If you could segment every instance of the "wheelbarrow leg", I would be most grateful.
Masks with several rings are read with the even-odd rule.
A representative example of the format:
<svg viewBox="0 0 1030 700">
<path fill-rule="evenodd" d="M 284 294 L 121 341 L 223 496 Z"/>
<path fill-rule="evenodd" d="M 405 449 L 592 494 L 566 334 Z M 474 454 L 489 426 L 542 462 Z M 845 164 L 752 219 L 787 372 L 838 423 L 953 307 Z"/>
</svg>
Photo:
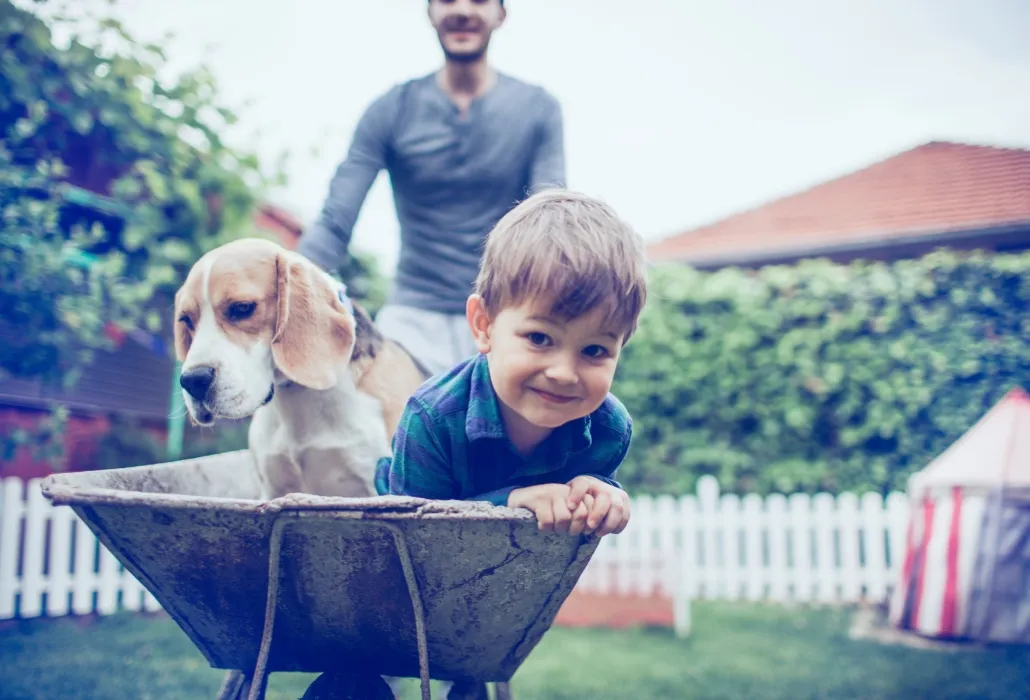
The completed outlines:
<svg viewBox="0 0 1030 700">
<path fill-rule="evenodd" d="M 250 694 L 251 690 L 251 677 L 238 670 L 234 670 L 227 673 L 220 688 L 217 696 L 217 700 L 246 700 Z M 259 698 L 264 699 L 264 692 L 260 692 Z"/>
<path fill-rule="evenodd" d="M 495 700 L 513 700 L 513 696 L 511 690 L 510 682 L 499 682 L 495 684 Z"/>
</svg>

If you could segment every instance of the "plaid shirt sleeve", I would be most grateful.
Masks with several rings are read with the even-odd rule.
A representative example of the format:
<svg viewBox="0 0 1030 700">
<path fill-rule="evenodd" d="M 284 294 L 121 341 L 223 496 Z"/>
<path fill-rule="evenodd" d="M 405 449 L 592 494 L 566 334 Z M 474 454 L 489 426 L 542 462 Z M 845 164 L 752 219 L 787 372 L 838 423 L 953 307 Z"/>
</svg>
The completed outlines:
<svg viewBox="0 0 1030 700">
<path fill-rule="evenodd" d="M 592 476 L 616 488 L 622 489 L 621 485 L 615 478 L 618 470 L 628 453 L 632 434 L 632 422 L 627 415 L 622 441 L 618 448 L 606 462 L 595 472 L 586 474 Z"/>
<path fill-rule="evenodd" d="M 450 455 L 441 440 L 432 418 L 416 399 L 411 399 L 406 406 L 396 429 L 393 442 L 393 457 L 382 457 L 377 464 L 375 480 L 377 492 L 381 495 L 403 495 L 431 499 L 455 499 L 460 497 L 460 492 L 452 471 Z"/>
<path fill-rule="evenodd" d="M 509 486 L 478 495 L 468 500 L 479 501 L 486 501 L 497 506 L 507 506 L 509 496 L 511 492 L 518 487 L 513 486 Z"/>
</svg>

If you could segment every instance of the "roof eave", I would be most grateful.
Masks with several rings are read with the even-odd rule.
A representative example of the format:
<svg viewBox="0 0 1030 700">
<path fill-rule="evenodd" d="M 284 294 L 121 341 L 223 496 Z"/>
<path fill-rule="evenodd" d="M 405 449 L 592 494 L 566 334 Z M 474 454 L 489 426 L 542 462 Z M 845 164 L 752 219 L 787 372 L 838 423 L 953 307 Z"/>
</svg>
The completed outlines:
<svg viewBox="0 0 1030 700">
<path fill-rule="evenodd" d="M 945 246 L 964 248 L 1010 246 L 1023 244 L 1030 248 L 1030 219 L 989 226 L 947 230 L 934 229 L 903 233 L 884 231 L 871 233 L 856 241 L 832 242 L 821 245 L 786 246 L 760 251 L 744 251 L 695 256 L 690 254 L 663 256 L 653 259 L 654 263 L 670 262 L 690 265 L 699 269 L 714 269 L 733 266 L 748 267 L 792 263 L 802 259 L 826 257 L 840 259 L 851 259 L 863 257 L 881 257 L 892 252 L 897 258 L 902 256 L 906 248 L 917 252 L 921 249 Z"/>
</svg>

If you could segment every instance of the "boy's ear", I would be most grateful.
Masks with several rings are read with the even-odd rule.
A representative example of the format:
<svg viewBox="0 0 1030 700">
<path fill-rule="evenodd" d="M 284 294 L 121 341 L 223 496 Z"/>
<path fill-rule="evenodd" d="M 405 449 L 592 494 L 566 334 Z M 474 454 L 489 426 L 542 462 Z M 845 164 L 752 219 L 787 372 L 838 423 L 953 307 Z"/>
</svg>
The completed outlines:
<svg viewBox="0 0 1030 700">
<path fill-rule="evenodd" d="M 474 294 L 468 297 L 466 305 L 466 317 L 477 348 L 479 352 L 485 354 L 490 351 L 490 319 L 481 296 Z"/>
</svg>

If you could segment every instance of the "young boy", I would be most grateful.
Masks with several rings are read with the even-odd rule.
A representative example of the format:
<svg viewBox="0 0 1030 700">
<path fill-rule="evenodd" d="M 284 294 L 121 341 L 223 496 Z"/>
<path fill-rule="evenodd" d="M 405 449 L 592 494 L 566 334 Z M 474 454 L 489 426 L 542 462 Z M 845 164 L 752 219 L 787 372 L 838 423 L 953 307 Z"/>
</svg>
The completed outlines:
<svg viewBox="0 0 1030 700">
<path fill-rule="evenodd" d="M 609 393 L 620 352 L 635 330 L 647 294 L 642 239 L 603 202 L 566 190 L 545 190 L 525 200 L 500 220 L 487 238 L 475 292 L 468 298 L 466 314 L 479 354 L 426 382 L 409 400 L 394 437 L 392 457 L 379 461 L 376 479 L 378 492 L 436 499 L 482 500 L 534 512 L 541 530 L 602 535 L 621 532 L 629 521 L 629 499 L 614 478 L 630 444 L 632 421 L 624 406 Z"/>
</svg>

